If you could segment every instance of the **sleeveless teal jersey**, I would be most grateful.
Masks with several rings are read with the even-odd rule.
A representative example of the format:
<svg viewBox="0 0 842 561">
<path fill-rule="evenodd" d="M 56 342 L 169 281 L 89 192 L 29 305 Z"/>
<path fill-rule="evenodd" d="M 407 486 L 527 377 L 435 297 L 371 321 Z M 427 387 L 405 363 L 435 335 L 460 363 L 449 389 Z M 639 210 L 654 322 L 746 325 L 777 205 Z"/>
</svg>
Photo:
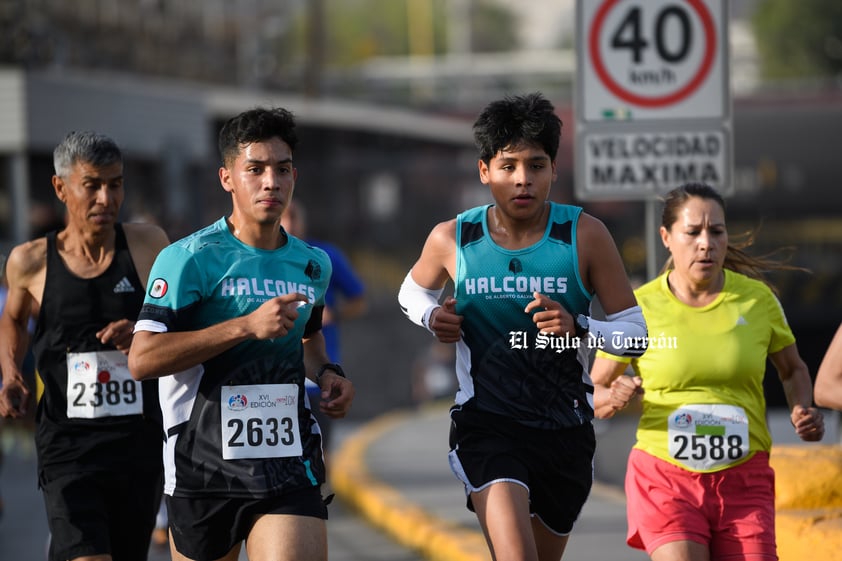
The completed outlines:
<svg viewBox="0 0 842 561">
<path fill-rule="evenodd" d="M 160 398 L 167 437 L 165 453 L 165 492 L 178 496 L 210 495 L 255 497 L 281 494 L 297 488 L 316 485 L 324 481 L 324 468 L 319 450 L 321 443 L 305 397 L 302 337 L 314 306 L 322 306 L 332 269 L 326 253 L 290 235 L 284 247 L 267 251 L 242 244 L 229 230 L 225 218 L 163 249 L 150 271 L 149 286 L 136 329 L 159 332 L 196 330 L 250 313 L 270 298 L 289 293 L 306 294 L 309 303 L 298 308 L 299 316 L 288 335 L 272 340 L 246 340 L 189 370 L 159 379 Z M 274 397 L 266 404 L 252 398 L 247 407 L 277 407 L 280 398 L 297 414 L 298 434 L 283 434 L 284 427 L 268 426 L 271 419 L 261 421 L 267 430 L 247 432 L 224 438 L 227 388 L 260 387 L 267 384 L 280 385 L 293 392 L 287 397 Z M 223 459 L 223 449 L 246 448 L 244 437 L 272 440 L 277 437 L 301 443 L 302 454 L 290 457 Z M 235 406 L 245 407 L 241 395 L 234 393 Z"/>
<path fill-rule="evenodd" d="M 540 334 L 532 319 L 524 310 L 537 291 L 560 303 L 573 315 L 589 313 L 591 297 L 580 279 L 577 255 L 577 224 L 582 208 L 548 202 L 550 208 L 549 220 L 543 238 L 532 246 L 516 250 L 503 249 L 494 242 L 488 230 L 487 215 L 490 205 L 470 209 L 457 216 L 456 239 L 457 246 L 455 292 L 457 314 L 464 315 L 462 339 L 457 347 L 457 374 L 460 386 L 456 399 L 457 403 L 506 416 L 528 426 L 551 429 L 581 425 L 593 419 L 592 387 L 588 373 L 588 343 L 573 337 L 554 337 Z"/>
</svg>

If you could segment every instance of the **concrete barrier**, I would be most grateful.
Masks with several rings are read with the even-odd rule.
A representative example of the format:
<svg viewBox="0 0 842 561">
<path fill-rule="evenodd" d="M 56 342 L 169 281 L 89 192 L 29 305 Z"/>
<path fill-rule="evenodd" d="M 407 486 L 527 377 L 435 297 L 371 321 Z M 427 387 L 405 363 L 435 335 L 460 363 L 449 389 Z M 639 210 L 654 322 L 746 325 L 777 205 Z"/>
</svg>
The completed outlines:
<svg viewBox="0 0 842 561">
<path fill-rule="evenodd" d="M 776 528 L 779 561 L 804 561 L 808 559 L 827 561 L 842 561 L 842 448 L 838 445 L 793 445 L 789 446 L 774 446 L 770 455 L 770 462 L 776 474 Z"/>
</svg>

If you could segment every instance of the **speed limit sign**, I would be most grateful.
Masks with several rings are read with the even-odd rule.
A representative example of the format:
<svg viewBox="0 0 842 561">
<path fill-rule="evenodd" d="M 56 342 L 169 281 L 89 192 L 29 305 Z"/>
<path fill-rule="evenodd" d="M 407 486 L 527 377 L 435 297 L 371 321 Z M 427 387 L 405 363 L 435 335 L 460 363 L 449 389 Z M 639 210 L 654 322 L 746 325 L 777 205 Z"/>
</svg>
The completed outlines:
<svg viewBox="0 0 842 561">
<path fill-rule="evenodd" d="M 672 188 L 687 182 L 705 182 L 727 194 L 732 192 L 733 153 L 731 128 L 726 0 L 577 0 L 577 77 L 575 167 L 576 194 L 582 199 L 642 199 L 651 201 Z"/>
<path fill-rule="evenodd" d="M 725 0 L 579 0 L 578 4 L 579 116 L 584 122 L 602 122 L 616 120 L 635 121 L 694 118 L 725 118 L 729 106 L 726 53 L 728 39 L 724 32 L 726 15 Z"/>
</svg>

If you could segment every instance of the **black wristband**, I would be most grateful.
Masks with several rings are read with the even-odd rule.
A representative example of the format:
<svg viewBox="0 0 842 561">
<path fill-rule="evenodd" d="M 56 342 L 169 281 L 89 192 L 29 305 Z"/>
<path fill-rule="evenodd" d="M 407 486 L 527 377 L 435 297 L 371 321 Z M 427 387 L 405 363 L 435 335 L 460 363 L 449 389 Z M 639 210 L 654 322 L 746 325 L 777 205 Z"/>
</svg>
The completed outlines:
<svg viewBox="0 0 842 561">
<path fill-rule="evenodd" d="M 341 377 L 346 378 L 344 371 L 340 365 L 335 363 L 327 363 L 322 365 L 316 375 L 316 381 L 318 384 L 322 376 L 326 370 L 331 370 L 336 374 Z"/>
</svg>

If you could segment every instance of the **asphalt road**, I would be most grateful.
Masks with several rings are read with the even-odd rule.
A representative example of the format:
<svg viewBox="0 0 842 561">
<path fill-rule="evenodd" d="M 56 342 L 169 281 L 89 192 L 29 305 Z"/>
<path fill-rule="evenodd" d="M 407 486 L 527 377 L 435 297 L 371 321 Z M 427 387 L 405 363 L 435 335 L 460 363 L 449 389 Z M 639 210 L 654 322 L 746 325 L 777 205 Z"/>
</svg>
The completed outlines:
<svg viewBox="0 0 842 561">
<path fill-rule="evenodd" d="M 41 493 L 37 488 L 35 455 L 31 433 L 16 428 L 7 424 L 0 433 L 0 445 L 4 451 L 4 459 L 0 468 L 0 497 L 3 501 L 4 510 L 0 523 L 0 561 L 45 561 L 48 536 L 48 528 Z M 339 500 L 334 500 L 330 507 L 328 524 L 329 560 L 334 561 L 422 561 L 420 554 L 399 545 L 393 539 L 364 520 Z M 151 546 L 148 561 L 170 561 L 168 548 Z M 354 429 L 354 425 L 349 424 L 336 430 L 337 444 L 341 441 L 342 435 Z M 244 549 L 239 559 L 246 560 Z"/>
</svg>

